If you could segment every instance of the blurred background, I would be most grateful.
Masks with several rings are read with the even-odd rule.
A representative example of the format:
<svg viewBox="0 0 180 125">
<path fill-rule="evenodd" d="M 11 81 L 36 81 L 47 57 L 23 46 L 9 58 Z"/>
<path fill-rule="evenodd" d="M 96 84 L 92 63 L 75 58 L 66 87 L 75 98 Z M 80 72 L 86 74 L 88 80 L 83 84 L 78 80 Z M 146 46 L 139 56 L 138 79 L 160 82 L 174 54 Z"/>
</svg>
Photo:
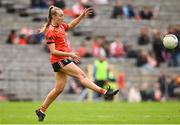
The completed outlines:
<svg viewBox="0 0 180 125">
<path fill-rule="evenodd" d="M 111 101 L 139 102 L 144 101 L 157 101 L 180 100 L 180 44 L 173 50 L 168 50 L 163 47 L 162 41 L 163 35 L 170 33 L 174 34 L 180 39 L 180 15 L 179 0 L 0 0 L 0 76 L 0 101 L 36 101 L 43 100 L 51 89 L 53 88 L 55 83 L 53 70 L 49 62 L 49 52 L 45 44 L 44 34 L 38 34 L 38 30 L 43 26 L 47 19 L 48 9 L 49 5 L 54 5 L 63 9 L 65 16 L 65 22 L 69 22 L 78 16 L 85 7 L 93 7 L 94 13 L 86 19 L 80 23 L 80 25 L 74 29 L 68 31 L 68 36 L 72 46 L 72 50 L 79 53 L 82 61 L 78 64 L 97 85 L 107 88 L 108 83 L 112 89 L 119 89 L 120 93 L 113 99 L 105 99 L 99 95 L 83 87 L 78 80 L 70 77 L 64 91 L 58 100 L 69 101 L 102 101 L 106 100 Z"/>
</svg>

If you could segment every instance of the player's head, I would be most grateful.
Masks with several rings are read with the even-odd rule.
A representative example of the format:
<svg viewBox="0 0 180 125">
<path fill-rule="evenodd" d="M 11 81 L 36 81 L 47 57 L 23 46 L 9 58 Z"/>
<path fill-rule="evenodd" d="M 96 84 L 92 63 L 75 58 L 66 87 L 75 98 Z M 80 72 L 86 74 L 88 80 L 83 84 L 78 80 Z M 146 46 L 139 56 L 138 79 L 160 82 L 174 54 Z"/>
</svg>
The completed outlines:
<svg viewBox="0 0 180 125">
<path fill-rule="evenodd" d="M 49 8 L 48 17 L 48 22 L 51 23 L 53 21 L 58 24 L 62 23 L 64 20 L 64 15 L 63 11 L 59 8 L 54 6 L 50 6 Z"/>
<path fill-rule="evenodd" d="M 50 6 L 49 8 L 48 15 L 48 21 L 40 31 L 40 33 L 45 32 L 46 28 L 52 23 L 52 21 L 57 24 L 59 25 L 60 24 L 64 21 L 64 15 L 63 11 L 59 8 L 54 6 Z"/>
</svg>

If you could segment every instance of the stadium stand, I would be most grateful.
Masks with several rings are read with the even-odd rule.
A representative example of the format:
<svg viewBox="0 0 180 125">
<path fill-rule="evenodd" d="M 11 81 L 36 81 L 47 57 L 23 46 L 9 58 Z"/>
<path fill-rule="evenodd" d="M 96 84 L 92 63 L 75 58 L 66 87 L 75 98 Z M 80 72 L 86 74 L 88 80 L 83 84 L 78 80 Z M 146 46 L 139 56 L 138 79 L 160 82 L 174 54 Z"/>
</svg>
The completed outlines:
<svg viewBox="0 0 180 125">
<path fill-rule="evenodd" d="M 47 94 L 51 89 L 54 85 L 54 75 L 50 64 L 49 63 L 49 56 L 44 50 L 44 39 L 41 44 L 20 46 L 21 45 L 10 45 L 5 42 L 10 31 L 10 30 L 14 29 L 20 32 L 24 28 L 28 28 L 34 30 L 36 30 L 42 26 L 45 21 L 47 14 L 47 9 L 38 9 L 30 8 L 30 0 L 2 0 L 0 11 L 1 18 L 0 19 L 0 25 L 1 29 L 0 34 L 0 64 L 2 67 L 2 78 L 0 81 L 0 89 L 3 89 L 3 92 L 7 95 L 9 100 L 24 101 L 40 100 L 44 99 Z M 179 24 L 180 15 L 179 0 L 158 0 L 154 0 L 148 1 L 148 5 L 159 9 L 159 12 L 156 19 L 150 21 L 148 20 L 124 19 L 112 19 L 110 18 L 112 10 L 115 0 L 109 0 L 109 4 L 105 5 L 99 5 L 91 3 L 96 13 L 96 17 L 92 19 L 87 19 L 82 22 L 74 31 L 69 31 L 68 35 L 71 42 L 74 50 L 76 50 L 82 41 L 87 37 L 106 36 L 106 40 L 113 40 L 116 35 L 120 35 L 122 39 L 123 44 L 130 46 L 138 51 L 142 49 L 152 50 L 152 45 L 140 46 L 136 43 L 139 33 L 139 29 L 144 26 L 151 28 L 159 28 L 162 32 L 166 31 L 169 25 L 174 25 Z M 167 76 L 171 76 L 173 74 L 180 74 L 180 67 L 168 67 L 168 63 L 164 63 L 159 67 L 155 68 L 155 70 L 151 72 L 147 72 L 147 71 L 137 67 L 135 65 L 136 60 L 133 58 L 128 58 L 122 57 L 115 59 L 109 58 L 109 62 L 115 66 L 117 76 L 119 72 L 124 72 L 126 76 L 127 87 L 133 86 L 133 84 L 138 84 L 140 85 L 145 82 L 152 84 L 156 83 L 161 71 L 165 72 Z M 77 101 L 79 97 L 79 94 L 75 94 L 71 95 L 64 92 L 58 99 L 62 100 L 71 101 Z M 136 8 L 139 9 L 145 6 L 147 2 L 146 0 L 134 0 L 133 3 Z M 81 67 L 85 67 L 87 64 L 92 65 L 95 58 L 82 58 Z M 76 0 L 66 0 L 67 8 L 71 8 Z M 78 32 L 82 34 L 79 36 L 73 36 L 74 32 Z M 68 22 L 73 19 L 70 16 L 65 19 Z M 92 42 L 87 42 L 88 46 L 92 46 Z M 67 91 L 69 85 L 67 85 L 65 91 Z M 127 0 L 122 0 L 123 4 Z"/>
</svg>

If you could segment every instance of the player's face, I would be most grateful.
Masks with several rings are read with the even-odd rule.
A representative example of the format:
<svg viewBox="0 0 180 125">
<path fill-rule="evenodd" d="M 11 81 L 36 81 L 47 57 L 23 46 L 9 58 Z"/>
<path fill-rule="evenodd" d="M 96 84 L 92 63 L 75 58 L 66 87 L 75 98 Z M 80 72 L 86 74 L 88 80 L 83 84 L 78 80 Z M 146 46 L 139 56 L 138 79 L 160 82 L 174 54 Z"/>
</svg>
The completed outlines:
<svg viewBox="0 0 180 125">
<path fill-rule="evenodd" d="M 60 24 L 61 23 L 64 21 L 64 14 L 62 10 L 60 9 L 56 10 L 57 14 L 56 12 L 55 18 L 54 18 L 56 22 Z"/>
</svg>

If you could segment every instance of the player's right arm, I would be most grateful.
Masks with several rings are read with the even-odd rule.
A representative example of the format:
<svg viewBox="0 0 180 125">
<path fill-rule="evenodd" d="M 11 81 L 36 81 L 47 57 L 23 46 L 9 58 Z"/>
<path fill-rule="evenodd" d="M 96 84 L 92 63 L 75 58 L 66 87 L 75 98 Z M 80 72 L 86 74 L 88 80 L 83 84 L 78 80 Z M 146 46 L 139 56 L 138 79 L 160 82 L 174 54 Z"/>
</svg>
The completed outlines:
<svg viewBox="0 0 180 125">
<path fill-rule="evenodd" d="M 75 59 L 79 60 L 80 58 L 76 53 L 70 52 L 65 52 L 57 50 L 55 46 L 55 40 L 56 36 L 53 31 L 54 30 L 48 30 L 46 33 L 46 44 L 47 44 L 51 54 L 58 56 L 69 56 L 73 58 L 74 59 Z"/>
<path fill-rule="evenodd" d="M 78 60 L 79 56 L 75 53 L 71 52 L 63 52 L 55 49 L 55 43 L 51 43 L 49 44 L 48 45 L 49 49 L 51 54 L 58 56 L 69 56 L 73 58 L 77 58 Z"/>
</svg>

